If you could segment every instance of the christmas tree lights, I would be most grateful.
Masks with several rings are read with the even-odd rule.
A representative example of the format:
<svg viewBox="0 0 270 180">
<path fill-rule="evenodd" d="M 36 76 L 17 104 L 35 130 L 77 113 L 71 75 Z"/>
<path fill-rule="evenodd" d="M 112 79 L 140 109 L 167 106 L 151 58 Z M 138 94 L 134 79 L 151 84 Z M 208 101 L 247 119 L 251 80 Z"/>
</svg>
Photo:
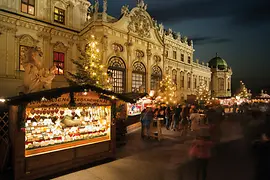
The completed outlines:
<svg viewBox="0 0 270 180">
<path fill-rule="evenodd" d="M 240 87 L 237 92 L 236 95 L 237 97 L 242 98 L 251 98 L 251 95 L 250 90 L 247 89 L 245 85 L 241 80 L 240 82 Z"/>
<path fill-rule="evenodd" d="M 208 88 L 207 84 L 206 84 L 202 82 L 201 82 L 198 88 L 196 93 L 196 97 L 197 101 L 203 102 L 205 103 L 209 103 L 210 99 L 210 92 Z"/>
<path fill-rule="evenodd" d="M 102 64 L 100 56 L 100 51 L 98 48 L 99 45 L 94 36 L 91 36 L 86 47 L 85 46 L 85 51 L 84 51 L 80 49 L 79 50 L 81 54 L 79 58 L 79 60 L 72 60 L 72 61 L 77 67 L 76 73 L 74 74 L 70 72 L 68 72 L 68 80 L 71 85 L 88 85 L 86 84 L 93 85 L 103 88 L 104 89 L 111 90 L 112 88 L 108 74 L 107 74 L 105 66 Z"/>
<path fill-rule="evenodd" d="M 155 101 L 160 104 L 162 104 L 173 105 L 177 103 L 176 96 L 176 86 L 172 79 L 168 74 L 160 83 L 159 89 L 157 95 L 158 93 L 158 95 Z"/>
</svg>

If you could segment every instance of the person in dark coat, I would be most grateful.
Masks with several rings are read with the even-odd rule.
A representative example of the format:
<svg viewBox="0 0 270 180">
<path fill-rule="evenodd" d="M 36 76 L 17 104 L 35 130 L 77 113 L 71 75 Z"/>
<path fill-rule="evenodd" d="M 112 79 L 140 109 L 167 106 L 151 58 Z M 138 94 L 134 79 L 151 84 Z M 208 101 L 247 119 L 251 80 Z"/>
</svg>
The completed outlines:
<svg viewBox="0 0 270 180">
<path fill-rule="evenodd" d="M 269 169 L 270 165 L 270 133 L 268 129 L 268 132 L 264 133 L 262 136 L 260 141 L 255 141 L 254 144 L 255 158 L 256 162 L 255 166 L 256 168 L 255 179 L 258 180 L 269 180 L 270 178 L 270 173 Z"/>
</svg>

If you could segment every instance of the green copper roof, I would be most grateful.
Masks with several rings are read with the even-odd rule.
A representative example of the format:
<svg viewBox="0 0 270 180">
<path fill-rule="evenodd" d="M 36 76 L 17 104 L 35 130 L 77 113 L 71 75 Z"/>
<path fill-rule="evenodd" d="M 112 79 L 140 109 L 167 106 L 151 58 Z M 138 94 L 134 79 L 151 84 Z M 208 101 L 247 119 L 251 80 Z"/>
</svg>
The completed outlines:
<svg viewBox="0 0 270 180">
<path fill-rule="evenodd" d="M 216 57 L 212 58 L 209 62 L 209 67 L 212 68 L 217 68 L 221 70 L 226 69 L 228 66 L 225 60 L 218 56 L 217 55 L 216 53 Z"/>
</svg>

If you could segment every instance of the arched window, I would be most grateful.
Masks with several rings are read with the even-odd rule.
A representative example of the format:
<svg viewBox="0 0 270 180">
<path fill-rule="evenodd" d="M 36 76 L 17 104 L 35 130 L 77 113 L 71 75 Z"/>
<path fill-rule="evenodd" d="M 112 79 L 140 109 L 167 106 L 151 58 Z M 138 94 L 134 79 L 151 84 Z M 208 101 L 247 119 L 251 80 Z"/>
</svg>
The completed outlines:
<svg viewBox="0 0 270 180">
<path fill-rule="evenodd" d="M 136 92 L 140 91 L 145 92 L 146 88 L 146 69 L 144 65 L 142 65 L 144 64 L 140 62 L 136 62 L 133 64 L 132 79 L 132 92 Z"/>
<path fill-rule="evenodd" d="M 228 85 L 227 90 L 230 91 L 231 87 L 230 79 L 228 77 Z"/>
<path fill-rule="evenodd" d="M 180 75 L 180 87 L 183 88 L 184 88 L 184 72 L 181 72 Z"/>
<path fill-rule="evenodd" d="M 218 86 L 219 88 L 218 87 L 219 91 L 224 91 L 224 78 L 219 78 L 218 81 Z"/>
<path fill-rule="evenodd" d="M 114 92 L 121 93 L 125 92 L 126 76 L 126 67 L 124 61 L 119 57 L 115 57 L 117 56 L 110 58 L 108 65 L 108 74 L 112 77 L 113 89 Z"/>
<path fill-rule="evenodd" d="M 177 86 L 177 72 L 178 71 L 174 70 L 172 72 L 172 80 Z"/>
<path fill-rule="evenodd" d="M 151 76 L 151 90 L 158 90 L 160 81 L 162 80 L 162 72 L 160 68 L 161 67 L 155 66 L 152 67 Z"/>
<path fill-rule="evenodd" d="M 191 75 L 189 73 L 187 76 L 187 88 L 190 89 L 191 87 Z"/>
</svg>

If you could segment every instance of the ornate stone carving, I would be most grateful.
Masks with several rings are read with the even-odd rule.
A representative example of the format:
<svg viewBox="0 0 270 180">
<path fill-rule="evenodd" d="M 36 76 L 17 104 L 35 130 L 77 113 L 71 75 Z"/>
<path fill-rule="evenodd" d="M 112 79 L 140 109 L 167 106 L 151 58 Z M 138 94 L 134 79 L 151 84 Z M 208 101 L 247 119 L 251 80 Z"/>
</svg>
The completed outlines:
<svg viewBox="0 0 270 180">
<path fill-rule="evenodd" d="M 113 49 L 116 54 L 121 53 L 119 52 L 123 52 L 123 50 L 124 50 L 122 45 L 117 43 L 113 43 L 112 46 Z"/>
<path fill-rule="evenodd" d="M 49 89 L 51 88 L 52 80 L 53 80 L 55 76 L 54 72 L 56 67 L 54 66 L 49 69 L 44 68 L 40 60 L 43 54 L 39 48 L 35 46 L 36 47 L 28 48 L 29 49 L 25 53 L 24 57 L 21 58 L 23 67 L 25 71 L 24 76 L 23 84 L 22 88 L 24 93 L 29 93 Z"/>
<path fill-rule="evenodd" d="M 188 36 L 184 36 L 183 39 L 183 43 L 187 43 L 188 38 L 186 37 Z"/>
<path fill-rule="evenodd" d="M 158 26 L 157 19 L 156 21 L 153 17 L 152 19 L 154 27 L 154 28 L 158 29 L 159 27 Z"/>
<path fill-rule="evenodd" d="M 160 63 L 161 61 L 161 57 L 157 55 L 153 55 L 155 56 L 153 57 L 156 64 Z"/>
<path fill-rule="evenodd" d="M 131 21 L 128 26 L 129 31 L 131 31 L 138 34 L 141 37 L 145 37 L 150 38 L 150 28 L 151 26 L 149 21 L 147 17 L 145 16 L 143 11 L 141 10 L 135 10 L 133 14 L 131 16 Z"/>
<path fill-rule="evenodd" d="M 67 45 L 66 47 L 62 42 L 56 42 L 53 47 L 53 50 L 59 52 L 61 52 L 65 53 L 68 49 Z"/>
<path fill-rule="evenodd" d="M 147 10 L 147 4 L 144 3 L 144 0 L 137 0 L 137 7 L 138 7 L 142 9 Z"/>
<path fill-rule="evenodd" d="M 164 27 L 162 23 L 161 23 L 157 26 L 159 26 L 159 32 L 160 36 L 163 36 L 164 32 Z"/>
<path fill-rule="evenodd" d="M 122 6 L 121 10 L 121 14 L 125 16 L 128 16 L 129 14 L 129 5 L 126 5 Z"/>
<path fill-rule="evenodd" d="M 97 0 L 95 0 L 94 12 L 97 13 L 98 13 L 99 7 L 99 1 Z"/>
<path fill-rule="evenodd" d="M 136 56 L 138 59 L 142 59 L 144 56 L 144 52 L 140 50 L 136 50 L 135 52 Z"/>
<path fill-rule="evenodd" d="M 17 36 L 17 37 L 19 40 L 19 44 L 22 45 L 30 47 L 33 47 L 37 45 L 39 41 L 37 40 L 36 40 L 29 35 L 25 34 L 26 35 Z"/>
</svg>

